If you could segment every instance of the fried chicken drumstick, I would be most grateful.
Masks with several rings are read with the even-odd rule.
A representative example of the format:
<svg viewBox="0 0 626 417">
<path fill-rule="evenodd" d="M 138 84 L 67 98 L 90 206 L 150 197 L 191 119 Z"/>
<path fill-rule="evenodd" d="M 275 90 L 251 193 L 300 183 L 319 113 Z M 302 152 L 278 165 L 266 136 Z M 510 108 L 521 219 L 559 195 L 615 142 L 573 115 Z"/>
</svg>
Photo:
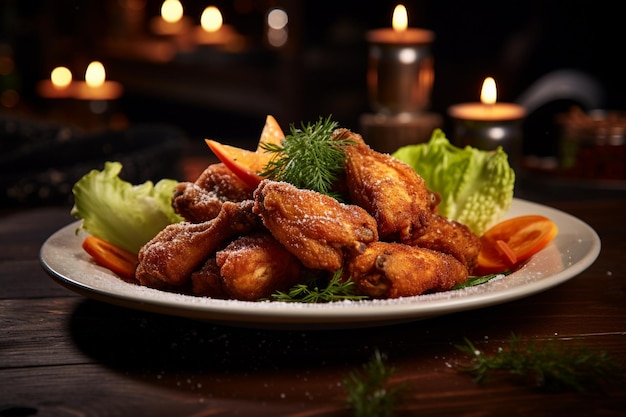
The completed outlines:
<svg viewBox="0 0 626 417">
<path fill-rule="evenodd" d="M 270 234 L 266 232 L 242 237 L 233 241 L 225 248 L 216 253 L 216 261 L 220 269 L 224 289 L 230 297 L 239 300 L 254 301 L 264 298 L 268 298 L 276 291 L 285 291 L 299 282 L 302 266 L 301 262 L 282 245 Z"/>
<path fill-rule="evenodd" d="M 175 188 L 172 203 L 174 210 L 189 222 L 198 223 L 213 219 L 218 215 L 224 201 L 239 202 L 251 199 L 253 190 L 228 169 L 223 163 L 216 163 L 208 166 L 194 182 L 180 182 Z"/>
<path fill-rule="evenodd" d="M 139 262 L 136 272 L 136 277 L 142 285 L 158 288 L 183 285 L 189 280 L 191 275 L 209 256 L 223 245 L 236 236 L 248 233 L 258 227 L 258 218 L 251 213 L 252 201 L 248 200 L 242 203 L 224 202 L 217 217 L 206 222 L 200 223 L 185 222 L 170 224 L 145 245 L 141 249 L 138 255 Z"/>
<path fill-rule="evenodd" d="M 434 207 L 437 201 L 436 196 L 427 187 L 424 181 L 411 167 L 387 154 L 380 153 L 373 150 L 364 142 L 361 136 L 346 129 L 336 129 L 334 137 L 348 137 L 357 144 L 346 147 L 346 163 L 345 167 L 347 188 L 351 199 L 353 203 L 362 207 L 374 217 L 378 225 L 378 232 L 381 240 L 391 240 L 406 239 L 410 236 L 414 235 L 427 225 Z"/>
<path fill-rule="evenodd" d="M 309 268 L 334 272 L 342 266 L 344 256 L 348 253 L 361 253 L 365 248 L 366 244 L 378 240 L 376 221 L 363 209 L 355 205 L 342 204 L 332 197 L 309 190 L 299 189 L 289 183 L 263 180 L 254 192 L 255 202 L 253 211 L 261 217 L 264 224 L 274 237 Z"/>
<path fill-rule="evenodd" d="M 344 274 L 345 279 L 350 279 L 355 283 L 359 293 L 374 298 L 394 298 L 419 295 L 431 291 L 443 291 L 451 289 L 454 285 L 464 282 L 468 277 L 468 272 L 464 265 L 451 255 L 427 249 L 397 243 L 381 242 L 374 242 L 369 245 L 364 253 L 351 257 L 345 265 Z"/>
</svg>

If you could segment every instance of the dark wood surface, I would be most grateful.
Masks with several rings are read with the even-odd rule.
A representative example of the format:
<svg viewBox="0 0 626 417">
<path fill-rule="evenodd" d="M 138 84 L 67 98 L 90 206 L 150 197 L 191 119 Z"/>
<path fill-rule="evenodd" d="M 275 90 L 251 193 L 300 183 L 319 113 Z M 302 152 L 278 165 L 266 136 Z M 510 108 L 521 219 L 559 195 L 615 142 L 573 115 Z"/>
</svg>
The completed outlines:
<svg viewBox="0 0 626 417">
<path fill-rule="evenodd" d="M 513 334 L 535 341 L 553 340 L 560 345 L 582 345 L 599 352 L 606 352 L 620 363 L 626 363 L 626 200 L 599 200 L 550 204 L 587 222 L 601 237 L 602 249 L 597 261 L 581 274 L 563 284 L 539 294 L 497 306 L 391 326 L 359 329 L 306 331 L 269 330 L 227 326 L 127 309 L 82 297 L 56 283 L 43 271 L 38 259 L 39 249 L 47 237 L 72 220 L 67 207 L 37 208 L 0 212 L 0 416 L 314 416 L 352 416 L 345 404 L 346 392 L 342 383 L 351 371 L 360 371 L 376 350 L 386 355 L 388 364 L 397 370 L 390 382 L 408 384 L 409 400 L 396 411 L 396 415 L 445 416 L 626 416 L 626 391 L 622 382 L 584 393 L 566 392 L 547 393 L 501 375 L 480 386 L 454 366 L 466 357 L 455 347 L 467 337 L 484 351 L 496 351 Z"/>
</svg>

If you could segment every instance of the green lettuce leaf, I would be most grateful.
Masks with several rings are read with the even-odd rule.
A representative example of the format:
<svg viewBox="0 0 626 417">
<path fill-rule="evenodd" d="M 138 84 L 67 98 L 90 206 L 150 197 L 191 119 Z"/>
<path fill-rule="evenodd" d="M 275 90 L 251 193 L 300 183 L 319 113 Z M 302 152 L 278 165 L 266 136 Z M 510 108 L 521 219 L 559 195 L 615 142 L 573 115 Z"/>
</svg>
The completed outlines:
<svg viewBox="0 0 626 417">
<path fill-rule="evenodd" d="M 172 200 L 177 180 L 162 179 L 154 185 L 150 180 L 137 186 L 121 179 L 119 175 L 122 169 L 122 164 L 118 162 L 106 162 L 103 171 L 93 170 L 86 174 L 73 186 L 74 204 L 70 214 L 78 219 L 82 219 L 80 229 L 134 253 L 138 253 L 140 248 L 169 224 L 179 222 L 184 219 L 173 210 Z"/>
<path fill-rule="evenodd" d="M 515 180 L 515 173 L 508 161 L 508 157 L 501 147 L 493 151 L 484 151 L 471 147 L 459 148 L 451 144 L 441 129 L 435 129 L 428 143 L 404 146 L 395 151 L 392 156 L 408 164 L 423 178 L 430 189 L 440 194 L 442 199 L 438 207 L 439 213 L 451 219 L 466 224 L 475 234 L 480 235 L 500 220 L 509 209 L 513 199 Z"/>
</svg>

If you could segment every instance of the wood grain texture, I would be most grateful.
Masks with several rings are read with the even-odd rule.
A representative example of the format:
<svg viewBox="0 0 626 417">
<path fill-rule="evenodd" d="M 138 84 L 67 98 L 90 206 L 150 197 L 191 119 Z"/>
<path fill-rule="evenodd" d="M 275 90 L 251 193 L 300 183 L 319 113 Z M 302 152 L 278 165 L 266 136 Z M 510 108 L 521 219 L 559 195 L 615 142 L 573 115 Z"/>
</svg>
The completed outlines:
<svg viewBox="0 0 626 417">
<path fill-rule="evenodd" d="M 397 370 L 391 382 L 408 384 L 409 398 L 397 411 L 396 416 L 500 416 L 523 415 L 620 416 L 626 411 L 626 390 L 619 384 L 583 394 L 568 392 L 546 394 L 501 376 L 478 385 L 454 367 L 466 358 L 456 347 L 466 337 L 486 352 L 495 352 L 513 333 L 538 342 L 550 340 L 562 346 L 583 346 L 606 353 L 626 364 L 626 222 L 619 221 L 626 206 L 626 201 L 611 200 L 588 202 L 565 202 L 553 205 L 576 216 L 597 230 L 603 243 L 599 259 L 578 276 L 548 291 L 500 305 L 397 325 L 362 329 L 308 331 L 248 329 L 161 315 L 119 307 L 82 297 L 51 280 L 38 263 L 38 249 L 50 234 L 72 221 L 65 207 L 27 210 L 19 213 L 3 213 L 0 222 L 0 415 L 5 416 L 205 416 L 351 416 L 346 406 L 343 382 L 348 373 L 360 369 L 376 350 L 382 351 Z"/>
</svg>

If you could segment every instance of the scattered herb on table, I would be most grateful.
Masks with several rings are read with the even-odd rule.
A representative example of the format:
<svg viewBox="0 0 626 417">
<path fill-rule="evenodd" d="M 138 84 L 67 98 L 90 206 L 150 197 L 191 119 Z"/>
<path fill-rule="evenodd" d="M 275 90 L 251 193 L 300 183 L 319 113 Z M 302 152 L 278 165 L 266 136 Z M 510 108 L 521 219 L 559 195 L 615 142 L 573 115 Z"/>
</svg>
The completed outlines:
<svg viewBox="0 0 626 417">
<path fill-rule="evenodd" d="M 358 300 L 367 299 L 367 296 L 359 295 L 355 294 L 355 286 L 353 280 L 341 281 L 341 269 L 334 273 L 332 277 L 328 282 L 322 283 L 314 279 L 307 284 L 298 284 L 294 286 L 286 292 L 278 291 L 271 295 L 271 300 L 275 301 L 308 303 L 323 303 L 347 300 Z"/>
<path fill-rule="evenodd" d="M 585 347 L 567 348 L 563 346 L 558 346 L 555 340 L 540 343 L 529 341 L 525 341 L 513 334 L 504 347 L 490 355 L 477 349 L 469 340 L 465 339 L 465 345 L 460 345 L 456 347 L 471 357 L 469 363 L 459 365 L 458 369 L 473 375 L 476 382 L 483 383 L 494 373 L 508 373 L 513 376 L 528 381 L 541 390 L 552 391 L 574 390 L 582 392 L 600 384 L 618 378 L 621 371 L 619 366 L 604 352 L 595 352 Z"/>
<path fill-rule="evenodd" d="M 348 405 L 353 412 L 355 417 L 390 417 L 394 415 L 394 408 L 400 404 L 406 391 L 406 386 L 402 384 L 401 385 L 391 386 L 389 380 L 392 375 L 396 372 L 396 368 L 388 366 L 385 362 L 386 358 L 385 355 L 376 350 L 373 356 L 363 367 L 363 371 L 353 371 L 344 381 L 344 385 L 348 395 L 347 400 Z"/>
</svg>

